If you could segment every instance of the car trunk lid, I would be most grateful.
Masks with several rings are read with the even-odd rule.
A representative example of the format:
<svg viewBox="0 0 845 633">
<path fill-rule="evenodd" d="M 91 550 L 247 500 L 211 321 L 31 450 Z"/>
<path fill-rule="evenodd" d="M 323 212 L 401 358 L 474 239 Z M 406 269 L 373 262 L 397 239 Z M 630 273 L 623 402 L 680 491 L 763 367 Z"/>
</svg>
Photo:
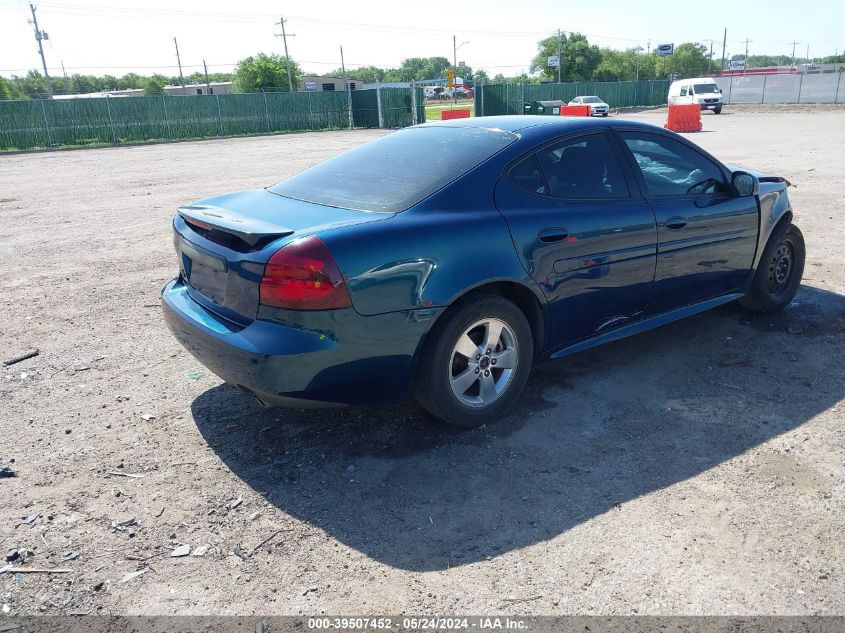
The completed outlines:
<svg viewBox="0 0 845 633">
<path fill-rule="evenodd" d="M 189 293 L 197 302 L 227 320 L 244 325 L 254 320 L 259 304 L 259 288 L 267 259 L 289 241 L 322 231 L 348 225 L 384 219 L 393 214 L 347 210 L 295 200 L 264 190 L 253 190 L 205 199 L 179 208 L 174 219 L 174 244 L 179 261 L 181 275 L 189 286 Z"/>
</svg>

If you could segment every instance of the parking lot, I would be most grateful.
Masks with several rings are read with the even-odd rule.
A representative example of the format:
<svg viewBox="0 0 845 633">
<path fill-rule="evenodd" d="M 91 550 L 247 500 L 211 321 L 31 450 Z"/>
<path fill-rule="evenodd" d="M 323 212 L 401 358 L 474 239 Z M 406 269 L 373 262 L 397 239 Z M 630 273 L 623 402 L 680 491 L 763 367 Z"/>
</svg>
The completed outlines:
<svg viewBox="0 0 845 633">
<path fill-rule="evenodd" d="M 536 368 L 515 412 L 496 424 L 469 431 L 446 427 L 414 406 L 323 411 L 265 410 L 198 364 L 171 336 L 162 322 L 158 291 L 177 271 L 169 224 L 176 206 L 200 197 L 271 184 L 315 162 L 384 133 L 378 130 L 328 132 L 0 156 L 1 360 L 37 347 L 39 356 L 1 369 L 0 386 L 1 463 L 17 475 L 0 479 L 0 547 L 19 567 L 69 569 L 69 573 L 0 574 L 0 603 L 12 613 L 248 614 L 384 613 L 389 614 L 825 614 L 845 614 L 845 229 L 845 106 L 732 106 L 718 116 L 703 113 L 704 131 L 690 137 L 727 163 L 783 175 L 796 186 L 788 190 L 809 254 L 803 284 L 795 301 L 782 315 L 756 316 L 733 305 Z M 666 109 L 622 115 L 663 125 Z M 170 556 L 185 544 L 192 555 Z"/>
</svg>

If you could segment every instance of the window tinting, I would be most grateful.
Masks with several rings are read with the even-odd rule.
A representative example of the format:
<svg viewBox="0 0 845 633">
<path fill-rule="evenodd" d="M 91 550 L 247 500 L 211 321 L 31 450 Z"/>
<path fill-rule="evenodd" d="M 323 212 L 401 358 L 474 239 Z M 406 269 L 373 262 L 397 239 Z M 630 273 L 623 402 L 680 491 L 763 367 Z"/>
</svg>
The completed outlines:
<svg viewBox="0 0 845 633">
<path fill-rule="evenodd" d="M 508 132 L 477 128 L 446 127 L 433 126 L 412 128 L 393 133 L 355 148 L 316 165 L 270 188 L 272 192 L 288 197 L 324 205 L 357 210 L 395 212 L 407 209 L 462 175 L 505 147 L 516 139 L 516 135 Z"/>
<path fill-rule="evenodd" d="M 513 183 L 519 188 L 530 192 L 544 195 L 548 195 L 547 187 L 535 155 L 532 154 L 513 167 L 510 172 L 510 177 Z"/>
<path fill-rule="evenodd" d="M 593 198 L 614 198 L 627 197 L 629 193 L 623 174 L 615 153 L 605 133 L 576 137 L 540 150 L 537 154 L 548 184 L 549 196 L 566 199 Z"/>
<path fill-rule="evenodd" d="M 633 154 L 652 195 L 698 195 L 724 193 L 725 187 L 722 171 L 715 164 L 699 153 L 682 143 L 667 137 L 646 133 L 624 131 L 621 135 Z"/>
</svg>

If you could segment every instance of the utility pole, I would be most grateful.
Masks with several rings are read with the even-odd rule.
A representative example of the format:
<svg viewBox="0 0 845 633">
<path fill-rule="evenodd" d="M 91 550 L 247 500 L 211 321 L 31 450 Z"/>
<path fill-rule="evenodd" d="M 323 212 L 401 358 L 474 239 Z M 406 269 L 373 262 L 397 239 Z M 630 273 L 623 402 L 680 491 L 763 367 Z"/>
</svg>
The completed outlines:
<svg viewBox="0 0 845 633">
<path fill-rule="evenodd" d="M 287 44 L 287 37 L 295 37 L 295 34 L 286 35 L 285 24 L 288 21 L 282 16 L 279 23 L 275 24 L 281 26 L 282 34 L 273 34 L 278 37 L 282 37 L 283 41 L 286 60 L 287 71 L 289 87 L 289 91 L 293 93 L 293 87 L 291 67 Z"/>
<path fill-rule="evenodd" d="M 810 63 L 809 52 L 810 47 L 808 43 L 806 51 L 806 55 L 805 62 L 808 67 Z M 809 70 L 809 69 L 810 68 L 806 69 Z"/>
<path fill-rule="evenodd" d="M 561 47 L 562 46 L 561 39 L 561 32 L 558 28 L 558 47 L 557 51 L 558 57 L 558 83 L 561 83 L 561 69 L 562 63 L 561 52 L 562 54 Z"/>
<path fill-rule="evenodd" d="M 61 61 L 62 71 L 64 79 L 65 89 L 65 94 L 69 94 L 70 93 L 68 77 L 67 76 L 63 62 L 63 58 Z"/>
<path fill-rule="evenodd" d="M 794 67 L 795 61 L 795 49 L 797 44 L 800 44 L 800 42 L 795 42 L 795 40 L 792 44 L 793 48 L 792 47 L 791 67 Z"/>
<path fill-rule="evenodd" d="M 745 41 L 745 53 L 744 58 L 745 62 L 743 71 L 743 75 L 745 75 L 748 68 L 748 53 L 750 40 L 747 38 Z"/>
<path fill-rule="evenodd" d="M 36 8 L 31 2 L 30 5 L 32 16 L 32 22 L 35 32 L 35 38 L 38 43 L 40 56 L 41 56 L 48 98 L 52 98 L 52 89 L 50 79 L 47 68 L 42 42 L 42 40 L 50 39 L 46 32 L 39 30 L 36 15 Z"/>
<path fill-rule="evenodd" d="M 456 52 L 457 48 L 456 41 L 456 35 L 453 34 L 453 69 L 455 77 L 457 77 L 457 67 Z M 453 100 L 453 104 L 456 104 L 457 98 L 457 91 L 455 87 L 454 78 L 453 79 L 452 84 Z"/>
<path fill-rule="evenodd" d="M 725 27 L 723 37 L 722 55 L 720 72 L 720 76 L 722 76 L 724 71 L 725 64 L 726 42 L 726 38 L 727 30 Z"/>
<path fill-rule="evenodd" d="M 173 38 L 177 57 L 177 62 L 179 69 L 180 78 L 182 87 L 185 88 L 185 83 L 183 75 L 180 57 L 178 46 L 178 43 L 176 37 Z"/>
<path fill-rule="evenodd" d="M 352 99 L 350 85 L 347 79 L 342 44 L 340 47 L 341 65 L 344 82 L 347 95 L 348 121 L 349 129 L 354 129 L 354 117 Z"/>
<path fill-rule="evenodd" d="M 207 67 L 205 59 L 203 59 L 204 75 L 205 75 L 206 85 L 207 90 L 206 94 L 211 94 L 211 90 L 210 85 L 208 74 Z"/>
<path fill-rule="evenodd" d="M 708 76 L 710 75 L 711 71 L 711 67 L 713 52 L 713 41 L 711 38 L 710 43 L 710 50 L 708 58 L 708 67 L 707 72 Z"/>
</svg>

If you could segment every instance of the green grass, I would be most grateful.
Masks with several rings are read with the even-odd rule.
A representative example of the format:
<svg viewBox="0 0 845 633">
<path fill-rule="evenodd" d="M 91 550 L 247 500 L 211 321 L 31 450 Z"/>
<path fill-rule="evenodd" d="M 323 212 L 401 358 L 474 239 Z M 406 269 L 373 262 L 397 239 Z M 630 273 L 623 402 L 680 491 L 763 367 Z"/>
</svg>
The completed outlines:
<svg viewBox="0 0 845 633">
<path fill-rule="evenodd" d="M 474 116 L 474 102 L 470 100 L 459 100 L 456 106 L 453 101 L 439 103 L 437 102 L 427 102 L 425 110 L 427 121 L 438 120 L 443 120 L 441 115 L 443 110 L 458 109 L 470 109 L 470 116 Z"/>
</svg>

